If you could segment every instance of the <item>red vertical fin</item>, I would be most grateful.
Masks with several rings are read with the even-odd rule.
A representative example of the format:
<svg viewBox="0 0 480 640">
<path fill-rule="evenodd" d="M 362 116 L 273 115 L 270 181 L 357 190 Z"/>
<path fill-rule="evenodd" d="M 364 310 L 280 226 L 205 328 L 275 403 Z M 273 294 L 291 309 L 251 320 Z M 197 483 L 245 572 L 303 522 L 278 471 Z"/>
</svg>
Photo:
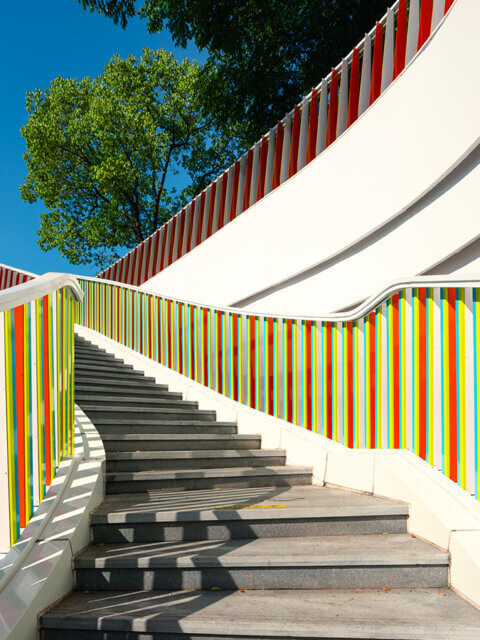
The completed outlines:
<svg viewBox="0 0 480 640">
<path fill-rule="evenodd" d="M 392 332 L 393 354 L 393 423 L 394 429 L 393 448 L 396 449 L 400 448 L 400 347 L 399 324 L 399 294 L 395 294 L 392 299 Z"/>
<path fill-rule="evenodd" d="M 277 124 L 276 135 L 275 147 L 274 160 L 273 177 L 272 190 L 279 186 L 281 177 L 282 156 L 283 142 L 283 124 L 279 121 Z"/>
<path fill-rule="evenodd" d="M 297 171 L 298 163 L 299 141 L 300 127 L 300 108 L 297 104 L 294 109 L 292 124 L 292 129 L 290 149 L 289 168 L 288 176 L 290 177 L 294 175 Z"/>
<path fill-rule="evenodd" d="M 348 386 L 347 399 L 347 447 L 353 448 L 354 444 L 354 431 L 353 427 L 354 419 L 354 400 L 353 396 L 354 374 L 354 364 L 353 341 L 353 322 L 349 322 L 347 325 L 347 382 Z"/>
<path fill-rule="evenodd" d="M 15 364 L 15 408 L 16 414 L 17 448 L 18 495 L 19 515 L 19 523 L 21 528 L 26 527 L 26 510 L 25 455 L 25 409 L 24 386 L 24 306 L 19 306 L 14 308 L 14 342 Z"/>
<path fill-rule="evenodd" d="M 419 50 L 430 36 L 432 19 L 433 9 L 433 0 L 422 0 L 421 5 L 419 27 L 419 32 L 417 46 L 417 51 Z"/>
<path fill-rule="evenodd" d="M 185 222 L 186 210 L 187 209 L 183 208 L 180 213 L 178 217 L 179 218 L 178 225 L 179 223 L 178 239 L 176 259 L 179 259 L 183 254 L 183 246 L 185 230 Z"/>
<path fill-rule="evenodd" d="M 307 164 L 316 157 L 316 145 L 318 126 L 318 118 L 319 116 L 318 111 L 319 107 L 318 102 L 318 90 L 313 88 L 311 97 L 309 117 L 309 125 L 307 143 L 307 153 L 306 160 Z"/>
<path fill-rule="evenodd" d="M 377 22 L 375 32 L 375 36 L 371 80 L 369 104 L 371 105 L 380 95 L 381 91 L 383 58 L 383 28 L 381 23 Z"/>
<path fill-rule="evenodd" d="M 456 288 L 448 288 L 448 338 L 449 360 L 449 386 L 448 390 L 449 400 L 449 431 L 450 453 L 450 478 L 456 483 L 458 478 L 457 471 L 457 449 L 458 445 L 457 438 L 457 362 L 456 335 Z"/>
<path fill-rule="evenodd" d="M 395 46 L 393 78 L 394 79 L 402 72 L 405 67 L 406 57 L 407 33 L 407 0 L 399 0 L 399 6 L 397 16 L 397 24 Z"/>
</svg>

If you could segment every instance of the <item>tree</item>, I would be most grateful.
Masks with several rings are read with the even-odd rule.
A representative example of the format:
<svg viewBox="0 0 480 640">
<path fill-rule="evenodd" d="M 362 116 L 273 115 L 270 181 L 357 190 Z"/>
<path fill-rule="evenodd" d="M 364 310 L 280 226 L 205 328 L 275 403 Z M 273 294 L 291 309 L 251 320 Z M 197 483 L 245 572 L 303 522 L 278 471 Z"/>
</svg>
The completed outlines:
<svg viewBox="0 0 480 640">
<path fill-rule="evenodd" d="M 206 77 L 200 66 L 186 60 L 178 64 L 171 53 L 145 49 L 139 61 L 133 56 L 123 59 L 115 55 L 98 78 L 68 79 L 57 77 L 45 91 L 37 90 L 27 93 L 26 104 L 29 120 L 22 130 L 27 149 L 25 156 L 28 174 L 21 188 L 21 197 L 29 203 L 41 198 L 47 210 L 41 217 L 39 244 L 45 251 L 55 247 L 74 264 L 94 263 L 100 267 L 113 262 L 121 248 L 135 246 L 175 213 L 188 196 L 194 195 L 230 163 L 239 151 L 233 132 L 218 133 L 198 103 L 197 96 Z M 188 176 L 189 184 L 179 192 L 176 188 L 179 170 Z"/>
<path fill-rule="evenodd" d="M 215 114 L 219 123 L 241 123 L 245 143 L 250 145 L 290 109 L 306 93 L 322 79 L 359 41 L 392 2 L 391 0 L 252 0 L 145 0 L 138 13 L 146 19 L 149 31 L 159 31 L 167 27 L 177 45 L 185 46 L 192 39 L 199 48 L 209 51 L 208 61 L 211 71 L 205 94 L 207 108 Z M 123 0 L 110 0 L 110 13 L 115 9 L 119 21 L 126 23 L 132 9 L 130 2 Z M 88 0 L 89 7 L 102 11 L 101 0 Z"/>
</svg>

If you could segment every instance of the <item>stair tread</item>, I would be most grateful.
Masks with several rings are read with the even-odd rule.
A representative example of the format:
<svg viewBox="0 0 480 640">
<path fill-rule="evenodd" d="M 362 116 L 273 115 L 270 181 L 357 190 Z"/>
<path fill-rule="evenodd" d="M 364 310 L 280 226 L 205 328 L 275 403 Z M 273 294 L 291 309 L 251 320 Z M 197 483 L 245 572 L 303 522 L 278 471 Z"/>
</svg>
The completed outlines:
<svg viewBox="0 0 480 640">
<path fill-rule="evenodd" d="M 204 440 L 208 441 L 215 440 L 232 441 L 230 440 L 238 441 L 261 440 L 261 436 L 257 435 L 233 434 L 212 434 L 208 433 L 202 434 L 195 433 L 189 434 L 165 434 L 149 433 L 143 434 L 139 433 L 125 434 L 121 433 L 117 434 L 107 433 L 109 434 L 102 434 L 102 440 L 109 440 L 113 441 L 118 440 L 140 440 L 177 441 L 175 440 L 188 442 L 192 440 Z M 227 424 L 216 422 L 212 424 Z M 232 425 L 235 423 L 227 423 Z"/>
<path fill-rule="evenodd" d="M 225 477 L 243 477 L 265 475 L 269 476 L 274 475 L 287 475 L 312 474 L 312 467 L 276 466 L 268 467 L 246 467 L 202 469 L 196 470 L 160 470 L 129 472 L 110 472 L 106 473 L 106 481 L 152 480 L 185 479 Z"/>
<path fill-rule="evenodd" d="M 286 455 L 285 450 L 279 449 L 264 449 L 252 450 L 248 449 L 226 450 L 200 450 L 158 451 L 152 450 L 128 452 L 107 452 L 106 456 L 108 460 L 114 461 L 135 460 L 151 460 L 194 459 L 229 458 L 245 458 L 250 457 L 254 458 L 271 457 L 281 457 Z"/>
<path fill-rule="evenodd" d="M 204 567 L 257 567 L 376 566 L 448 565 L 449 554 L 407 534 L 367 535 L 354 535 L 309 537 L 290 537 L 287 545 L 283 539 L 273 538 L 260 538 L 245 540 L 174 542 L 156 542 L 131 545 L 127 544 L 108 544 L 90 547 L 74 560 L 76 568 L 139 568 L 143 569 L 167 567 L 189 568 Z"/>
<path fill-rule="evenodd" d="M 237 519 L 252 519 L 329 518 L 375 516 L 407 516 L 409 512 L 408 505 L 393 502 L 365 494 L 359 494 L 326 487 L 309 486 L 205 490 L 190 491 L 180 496 L 178 492 L 154 492 L 124 495 L 108 495 L 106 500 L 91 516 L 91 523 L 101 523 L 185 521 L 189 518 L 195 520 L 224 520 L 233 517 Z"/>
<path fill-rule="evenodd" d="M 449 590 L 429 589 L 392 589 L 388 592 L 378 589 L 325 589 L 327 590 L 229 591 L 216 592 L 202 591 L 167 592 L 149 591 L 73 593 L 55 608 L 43 615 L 42 621 L 45 628 L 145 632 L 159 632 L 175 634 L 216 635 L 233 638 L 237 636 L 307 638 L 373 638 L 387 640 L 427 640 L 479 640 L 480 612 Z"/>
</svg>

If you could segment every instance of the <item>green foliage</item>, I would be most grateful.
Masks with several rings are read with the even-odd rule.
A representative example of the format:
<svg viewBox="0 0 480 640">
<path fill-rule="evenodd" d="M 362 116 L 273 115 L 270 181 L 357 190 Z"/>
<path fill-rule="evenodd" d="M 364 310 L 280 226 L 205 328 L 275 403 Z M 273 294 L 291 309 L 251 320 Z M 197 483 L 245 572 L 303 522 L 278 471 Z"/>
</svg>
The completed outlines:
<svg viewBox="0 0 480 640">
<path fill-rule="evenodd" d="M 241 126 L 245 144 L 251 144 L 289 110 L 306 93 L 322 79 L 358 42 L 383 14 L 393 0 L 261 0 L 145 0 L 138 13 L 146 19 L 149 31 L 159 31 L 167 26 L 176 44 L 184 46 L 193 39 L 198 48 L 208 50 L 211 72 L 205 97 L 207 108 L 216 115 L 218 123 L 236 123 Z M 127 4 L 124 0 L 110 1 L 127 18 Z M 98 0 L 90 0 L 91 4 L 99 5 Z"/>
<path fill-rule="evenodd" d="M 83 7 L 91 12 L 95 11 L 113 19 L 116 24 L 120 23 L 124 27 L 126 26 L 128 19 L 135 15 L 135 0 L 77 0 Z"/>
<path fill-rule="evenodd" d="M 239 151 L 232 131 L 218 132 L 199 104 L 197 96 L 203 92 L 208 76 L 199 66 L 186 60 L 178 64 L 171 53 L 145 49 L 139 61 L 133 56 L 123 59 L 115 55 L 97 79 L 73 79 L 56 77 L 45 91 L 37 90 L 28 92 L 26 102 L 29 120 L 22 130 L 27 149 L 25 156 L 28 174 L 20 190 L 22 198 L 28 202 L 43 201 L 47 210 L 42 215 L 38 242 L 45 251 L 55 247 L 74 264 L 94 263 L 101 267 L 112 262 L 117 256 L 117 248 L 135 246 L 175 213 L 187 197 L 194 195 L 231 162 Z M 190 184 L 178 194 L 175 188 L 175 175 L 182 170 L 190 177 Z"/>
</svg>

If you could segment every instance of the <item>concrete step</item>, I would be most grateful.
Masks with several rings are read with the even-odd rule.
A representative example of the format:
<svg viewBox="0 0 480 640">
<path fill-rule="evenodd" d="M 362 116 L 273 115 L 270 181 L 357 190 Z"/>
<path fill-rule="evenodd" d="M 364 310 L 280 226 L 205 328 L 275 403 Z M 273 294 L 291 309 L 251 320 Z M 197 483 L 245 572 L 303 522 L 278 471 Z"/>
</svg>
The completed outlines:
<svg viewBox="0 0 480 640">
<path fill-rule="evenodd" d="M 182 398 L 177 398 L 166 395 L 162 397 L 145 398 L 116 396 L 104 395 L 100 397 L 89 394 L 81 393 L 76 393 L 77 398 L 81 398 L 82 406 L 101 407 L 104 405 L 117 408 L 124 410 L 140 408 L 154 409 L 157 408 L 180 408 L 198 409 L 198 402 L 194 401 L 187 401 Z"/>
<path fill-rule="evenodd" d="M 117 358 L 113 355 L 105 353 L 101 353 L 82 351 L 75 347 L 75 362 L 78 363 L 80 362 L 85 363 L 96 363 L 100 362 L 105 363 L 117 363 L 124 364 L 124 360 Z"/>
<path fill-rule="evenodd" d="M 75 362 L 75 371 L 77 374 L 86 373 L 90 372 L 91 370 L 96 371 L 106 371 L 133 373 L 140 373 L 137 371 L 135 371 L 132 365 L 125 364 L 120 362 L 114 361 L 110 363 L 103 360 L 91 364 L 87 364 L 82 362 Z"/>
<path fill-rule="evenodd" d="M 74 593 L 42 616 L 44 640 L 160 640 L 313 640 L 479 640 L 480 613 L 449 590 L 427 589 L 392 589 L 336 590 L 232 591 L 197 591 L 106 592 Z"/>
<path fill-rule="evenodd" d="M 147 397 L 156 396 L 160 397 L 167 393 L 182 398 L 181 394 L 169 392 L 166 385 L 155 384 L 154 381 L 137 378 L 129 378 L 125 381 L 109 380 L 105 380 L 101 382 L 97 379 L 86 378 L 81 376 L 80 379 L 76 376 L 75 385 L 75 391 L 87 391 L 93 394 L 101 394 L 102 396 L 106 394 L 133 394 Z"/>
<path fill-rule="evenodd" d="M 90 386 L 82 384 L 75 387 L 75 393 L 76 397 L 88 403 L 96 402 L 100 399 L 107 401 L 116 402 L 120 399 L 124 399 L 125 403 L 136 402 L 140 404 L 151 402 L 158 400 L 175 400 L 179 401 L 183 399 L 182 394 L 171 392 L 167 390 L 158 390 L 153 386 L 148 388 L 141 386 L 137 389 L 130 387 L 109 387 L 94 385 L 96 386 Z"/>
<path fill-rule="evenodd" d="M 106 452 L 135 451 L 165 451 L 226 450 L 233 449 L 237 450 L 252 449 L 260 449 L 261 443 L 261 436 L 250 435 L 194 434 L 101 434 Z"/>
<path fill-rule="evenodd" d="M 151 382 L 155 383 L 155 378 L 144 376 L 142 373 L 131 370 L 132 371 L 107 371 L 98 369 L 84 370 L 79 370 L 75 369 L 75 377 L 76 381 L 83 381 L 81 382 L 90 381 L 92 382 L 97 381 L 112 381 L 112 380 L 125 382 L 126 381 L 134 381 Z"/>
<path fill-rule="evenodd" d="M 194 589 L 317 589 L 378 588 L 384 585 L 397 588 L 442 588 L 448 585 L 448 554 L 406 534 L 386 535 L 294 537 L 288 539 L 262 538 L 247 540 L 148 543 L 132 545 L 105 545 L 89 547 L 74 560 L 76 590 L 117 590 Z"/>
<path fill-rule="evenodd" d="M 240 488 L 274 486 L 287 486 L 311 484 L 312 476 L 312 471 L 310 467 L 278 466 L 280 467 L 249 467 L 229 469 L 217 469 L 166 471 L 120 472 L 106 474 L 106 493 L 135 493 L 158 490 L 183 491 L 202 489 L 224 488 L 235 487 Z"/>
<path fill-rule="evenodd" d="M 91 527 L 94 542 L 121 543 L 202 540 L 217 540 L 329 535 L 394 534 L 407 532 L 408 506 L 377 498 L 369 495 L 310 485 L 289 487 L 191 491 L 181 495 L 176 492 L 162 492 L 124 496 L 115 494 L 107 496 L 105 503 L 91 515 Z"/>
<path fill-rule="evenodd" d="M 95 424 L 101 436 L 107 433 L 114 434 L 145 434 L 149 433 L 156 434 L 176 434 L 181 433 L 185 435 L 190 434 L 237 434 L 237 427 L 236 423 L 193 419 L 185 420 L 177 420 L 171 417 L 167 420 L 138 418 L 134 419 L 96 418 Z"/>
<path fill-rule="evenodd" d="M 111 452 L 107 453 L 106 472 L 131 472 L 155 470 L 175 470 L 221 468 L 281 466 L 285 464 L 286 452 L 280 449 L 270 450 L 263 449 L 259 450 L 233 450 L 157 451 Z"/>
<path fill-rule="evenodd" d="M 156 419 L 160 420 L 165 419 L 177 421 L 190 419 L 198 421 L 214 421 L 216 417 L 216 411 L 203 410 L 191 408 L 189 404 L 185 406 L 183 401 L 173 408 L 164 407 L 164 408 L 149 407 L 143 406 L 133 407 L 118 405 L 88 404 L 82 402 L 81 407 L 95 424 L 98 418 L 100 425 L 103 418 L 107 417 L 111 419 L 128 419 L 133 420 L 137 418 Z"/>
</svg>

